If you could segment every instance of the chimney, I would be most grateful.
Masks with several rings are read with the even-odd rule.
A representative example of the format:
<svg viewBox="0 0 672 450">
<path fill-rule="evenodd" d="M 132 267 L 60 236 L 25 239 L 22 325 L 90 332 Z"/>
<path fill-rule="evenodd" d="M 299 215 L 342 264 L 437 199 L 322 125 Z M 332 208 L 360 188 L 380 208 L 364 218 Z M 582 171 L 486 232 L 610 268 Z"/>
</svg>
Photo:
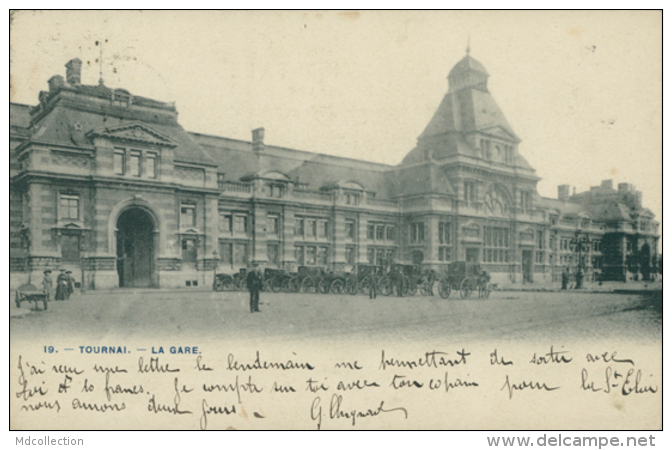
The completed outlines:
<svg viewBox="0 0 672 450">
<path fill-rule="evenodd" d="M 264 148 L 264 135 L 265 129 L 262 127 L 252 130 L 252 135 L 253 151 L 256 153 L 263 152 Z"/>
<path fill-rule="evenodd" d="M 77 58 L 71 60 L 65 65 L 66 69 L 66 79 L 68 83 L 74 85 L 81 84 L 81 71 L 82 61 Z"/>
<path fill-rule="evenodd" d="M 56 92 L 58 90 L 64 85 L 64 81 L 63 77 L 59 75 L 56 75 L 51 77 L 48 81 L 49 89 L 50 93 Z"/>
<path fill-rule="evenodd" d="M 631 191 L 631 185 L 628 183 L 619 183 L 618 186 L 618 192 L 622 194 L 625 193 L 627 193 Z"/>
<path fill-rule="evenodd" d="M 611 180 L 603 180 L 601 183 L 601 187 L 606 188 L 613 189 L 613 180 L 609 179 Z"/>
<path fill-rule="evenodd" d="M 558 188 L 558 199 L 562 201 L 567 201 L 569 197 L 570 187 L 569 185 L 559 185 Z"/>
</svg>

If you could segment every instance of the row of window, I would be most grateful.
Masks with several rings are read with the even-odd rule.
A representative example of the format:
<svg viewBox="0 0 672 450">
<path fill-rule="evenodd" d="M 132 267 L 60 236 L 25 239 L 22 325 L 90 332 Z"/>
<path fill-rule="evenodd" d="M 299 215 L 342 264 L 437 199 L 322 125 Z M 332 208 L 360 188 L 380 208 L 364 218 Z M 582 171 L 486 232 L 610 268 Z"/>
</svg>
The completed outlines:
<svg viewBox="0 0 672 450">
<path fill-rule="evenodd" d="M 329 259 L 329 247 L 323 246 L 295 246 L 295 258 L 297 265 L 316 266 L 327 266 Z"/>
<path fill-rule="evenodd" d="M 367 222 L 367 239 L 375 241 L 388 241 L 393 242 L 395 238 L 395 226 L 393 225 L 383 223 Z"/>
<path fill-rule="evenodd" d="M 128 174 L 134 177 L 140 177 L 144 174 L 147 178 L 157 178 L 158 174 L 158 154 L 154 152 L 144 152 L 137 150 L 132 150 L 120 148 L 115 148 L 114 153 L 114 173 L 121 176 Z"/>
<path fill-rule="evenodd" d="M 297 217 L 295 220 L 294 235 L 304 239 L 313 239 L 317 238 L 326 239 L 329 237 L 329 220 L 323 219 L 301 217 Z"/>
</svg>

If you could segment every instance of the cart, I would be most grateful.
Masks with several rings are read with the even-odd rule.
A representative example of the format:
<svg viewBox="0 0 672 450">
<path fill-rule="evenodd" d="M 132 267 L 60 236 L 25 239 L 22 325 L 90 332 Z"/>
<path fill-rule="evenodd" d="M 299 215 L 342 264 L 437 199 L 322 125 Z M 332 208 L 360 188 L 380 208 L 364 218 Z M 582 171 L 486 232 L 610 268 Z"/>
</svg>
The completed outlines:
<svg viewBox="0 0 672 450">
<path fill-rule="evenodd" d="M 481 269 L 480 264 L 471 262 L 461 261 L 454 261 L 449 264 L 446 269 L 438 284 L 438 288 L 440 296 L 445 299 L 449 297 L 452 290 L 459 290 L 461 298 L 467 298 L 471 296 L 472 292 L 478 288 Z M 485 296 L 485 292 L 479 292 L 479 297 L 484 296 L 486 299 L 489 294 L 489 290 Z"/>
<path fill-rule="evenodd" d="M 16 291 L 15 301 L 17 308 L 20 308 L 22 302 L 35 302 L 35 310 L 39 310 L 38 303 L 42 303 L 44 307 L 43 309 L 46 310 L 49 299 L 49 294 L 40 290 L 35 286 L 29 283 L 27 283 L 18 287 Z"/>
</svg>

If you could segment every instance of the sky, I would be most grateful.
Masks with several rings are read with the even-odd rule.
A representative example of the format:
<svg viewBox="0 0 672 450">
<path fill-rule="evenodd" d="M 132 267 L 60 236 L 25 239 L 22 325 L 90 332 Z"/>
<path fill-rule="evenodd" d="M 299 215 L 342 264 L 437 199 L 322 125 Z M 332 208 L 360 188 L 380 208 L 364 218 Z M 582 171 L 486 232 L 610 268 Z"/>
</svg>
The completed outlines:
<svg viewBox="0 0 672 450">
<path fill-rule="evenodd" d="M 76 56 L 83 61 L 82 82 L 97 85 L 100 74 L 98 41 L 103 43 L 102 76 L 107 87 L 122 87 L 137 95 L 176 103 L 182 127 L 191 131 L 250 141 L 252 129 L 263 126 L 268 144 L 397 165 L 413 147 L 447 91 L 447 73 L 463 57 L 469 43 L 472 55 L 490 72 L 489 89 L 521 141 L 519 151 L 537 171 L 541 196 L 557 198 L 557 185 L 570 184 L 580 192 L 607 179 L 634 184 L 643 194 L 644 206 L 650 208 L 662 223 L 662 12 L 633 11 L 385 12 L 370 11 L 318 12 L 177 12 L 19 11 L 12 16 L 10 39 L 10 101 L 34 105 L 51 75 L 65 75 L 65 63 Z"/>
</svg>

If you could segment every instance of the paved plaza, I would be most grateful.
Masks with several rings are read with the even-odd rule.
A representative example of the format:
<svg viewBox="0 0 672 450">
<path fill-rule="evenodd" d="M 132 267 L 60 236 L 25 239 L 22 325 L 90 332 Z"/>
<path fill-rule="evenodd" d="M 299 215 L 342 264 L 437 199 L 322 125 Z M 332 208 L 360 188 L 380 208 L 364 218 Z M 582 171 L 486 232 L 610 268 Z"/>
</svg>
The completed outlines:
<svg viewBox="0 0 672 450">
<path fill-rule="evenodd" d="M 454 292 L 448 300 L 437 297 L 382 297 L 372 300 L 366 296 L 358 295 L 261 293 L 261 313 L 250 314 L 247 292 L 118 290 L 76 294 L 68 301 L 50 302 L 47 311 L 32 311 L 26 302 L 19 311 L 13 303 L 10 307 L 11 339 L 62 337 L 78 334 L 97 340 L 115 336 L 127 338 L 152 336 L 178 338 L 197 338 L 201 336 L 223 340 L 294 339 L 402 339 L 411 341 L 444 338 L 474 340 L 596 339 L 628 338 L 654 342 L 661 340 L 662 324 L 662 291 L 632 291 L 628 293 L 589 291 L 542 292 L 538 291 L 493 291 L 489 299 L 462 299 Z"/>
</svg>

